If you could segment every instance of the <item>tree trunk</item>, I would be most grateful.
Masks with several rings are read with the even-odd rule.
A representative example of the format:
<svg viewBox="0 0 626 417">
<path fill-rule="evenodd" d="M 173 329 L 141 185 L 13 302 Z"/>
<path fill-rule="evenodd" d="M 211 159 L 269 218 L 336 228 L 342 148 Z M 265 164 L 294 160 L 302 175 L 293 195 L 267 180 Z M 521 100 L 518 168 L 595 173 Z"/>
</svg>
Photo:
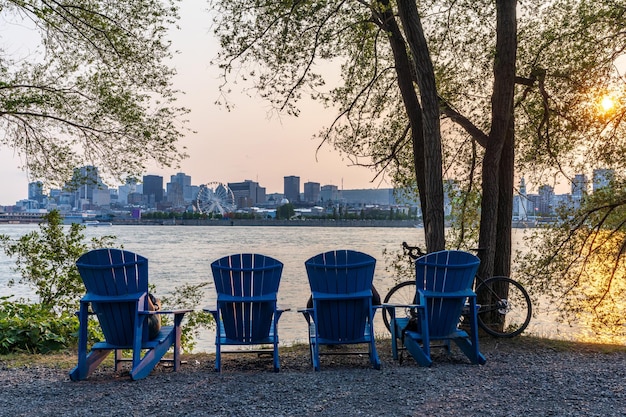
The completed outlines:
<svg viewBox="0 0 626 417">
<path fill-rule="evenodd" d="M 499 214 L 510 209 L 507 198 L 499 199 L 506 194 L 510 194 L 512 199 L 512 181 L 509 189 L 507 183 L 507 179 L 512 173 L 511 160 L 501 166 L 501 155 L 508 136 L 512 145 L 513 138 L 509 130 L 513 127 L 513 109 L 512 105 L 514 96 L 517 45 L 516 0 L 497 0 L 496 53 L 494 64 L 494 84 L 492 96 L 492 116 L 491 129 L 487 143 L 483 165 L 483 176 L 482 180 L 483 192 L 481 207 L 481 216 L 479 245 L 483 250 L 481 256 L 480 275 L 484 277 L 492 276 L 494 272 L 496 253 L 496 248 L 507 253 L 497 255 L 500 262 L 507 257 L 510 259 L 510 241 L 504 249 L 497 246 L 498 238 Z M 507 150 L 505 160 L 509 159 L 511 150 Z M 512 217 L 512 210 L 507 215 Z M 501 235 L 500 239 L 507 239 Z"/>
<path fill-rule="evenodd" d="M 496 249 L 494 263 L 494 275 L 499 275 L 510 276 L 511 268 L 511 253 L 512 249 L 511 245 L 512 225 L 513 198 L 514 180 L 514 157 L 515 155 L 514 118 L 512 117 L 500 158 L 498 204 L 496 236 Z M 513 107 L 511 103 L 511 112 L 513 112 Z"/>
<path fill-rule="evenodd" d="M 381 13 L 381 18 L 380 25 L 389 35 L 389 41 L 393 52 L 394 58 L 395 68 L 398 80 L 398 84 L 411 128 L 413 155 L 415 176 L 420 198 L 420 204 L 422 213 L 426 213 L 427 209 L 424 196 L 426 195 L 426 175 L 424 153 L 424 136 L 422 116 L 422 111 L 413 82 L 414 78 L 412 71 L 412 65 L 407 52 L 405 40 L 394 16 L 393 11 L 388 5 L 388 1 L 380 2 L 388 8 Z"/>
<path fill-rule="evenodd" d="M 426 210 L 423 214 L 426 245 L 428 251 L 437 251 L 445 248 L 442 159 L 440 124 L 440 111 L 433 67 L 416 4 L 414 0 L 398 0 L 398 10 L 410 49 L 413 56 L 423 112 L 424 158 L 424 169 L 426 173 L 425 190 Z"/>
</svg>

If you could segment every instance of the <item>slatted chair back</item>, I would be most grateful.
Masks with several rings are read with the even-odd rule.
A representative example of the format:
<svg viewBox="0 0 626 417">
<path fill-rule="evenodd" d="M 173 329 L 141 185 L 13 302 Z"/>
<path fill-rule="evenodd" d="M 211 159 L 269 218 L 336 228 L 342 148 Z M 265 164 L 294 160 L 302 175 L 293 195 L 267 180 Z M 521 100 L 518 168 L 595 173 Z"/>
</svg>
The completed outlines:
<svg viewBox="0 0 626 417">
<path fill-rule="evenodd" d="M 212 272 L 217 294 L 217 306 L 219 310 L 226 338 L 235 343 L 246 344 L 254 344 L 258 342 L 264 342 L 269 336 L 277 301 L 277 292 L 279 287 L 283 266 L 281 262 L 271 257 L 258 254 L 235 254 L 218 259 L 211 264 Z"/>
<path fill-rule="evenodd" d="M 372 285 L 376 261 L 372 256 L 361 252 L 350 250 L 335 250 L 316 255 L 305 262 L 306 269 L 312 294 L 314 309 L 314 318 L 317 328 L 318 336 L 324 339 L 347 343 L 358 340 L 363 340 L 372 311 Z"/>
<path fill-rule="evenodd" d="M 135 326 L 135 321 L 139 319 L 137 314 L 138 308 L 145 311 L 148 309 L 147 301 L 148 285 L 148 260 L 143 257 L 132 252 L 116 249 L 98 249 L 86 253 L 79 258 L 76 264 L 88 294 L 104 296 L 122 296 L 140 293 L 146 295 L 142 298 L 144 306 L 137 306 L 137 302 L 117 303 L 104 303 L 92 302 L 92 308 L 97 316 L 106 341 L 110 344 L 122 347 L 131 347 L 133 343 L 133 333 Z M 143 340 L 148 340 L 148 326 L 143 326 Z M 145 320 L 145 316 L 140 319 Z"/>
<path fill-rule="evenodd" d="M 469 253 L 461 251 L 441 251 L 428 254 L 416 260 L 416 287 L 430 293 L 443 293 L 449 295 L 439 297 L 435 296 L 427 298 L 427 310 L 430 338 L 444 337 L 455 332 L 459 322 L 467 297 L 450 297 L 456 292 L 466 292 L 472 289 L 474 278 L 480 262 L 479 258 Z"/>
</svg>

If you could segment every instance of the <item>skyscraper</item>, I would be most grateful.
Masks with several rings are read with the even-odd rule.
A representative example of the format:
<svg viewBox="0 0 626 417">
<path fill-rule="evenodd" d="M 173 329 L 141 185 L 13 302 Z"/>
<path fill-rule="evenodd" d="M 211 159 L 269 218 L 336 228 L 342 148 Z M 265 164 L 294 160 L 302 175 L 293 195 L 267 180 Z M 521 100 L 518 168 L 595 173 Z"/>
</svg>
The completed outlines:
<svg viewBox="0 0 626 417">
<path fill-rule="evenodd" d="M 610 183 L 614 176 L 614 170 L 610 169 L 594 169 L 593 172 L 593 185 L 592 183 L 593 192 L 600 190 L 600 189 L 608 187 Z"/>
<path fill-rule="evenodd" d="M 339 191 L 337 186 L 335 185 L 325 185 L 321 187 L 320 194 L 320 198 L 324 203 L 333 202 L 339 200 Z"/>
<path fill-rule="evenodd" d="M 588 183 L 587 176 L 583 174 L 576 174 L 573 179 L 571 185 L 571 193 L 573 198 L 578 199 L 582 198 L 587 192 L 587 185 Z"/>
<path fill-rule="evenodd" d="M 239 208 L 252 207 L 266 202 L 266 191 L 265 187 L 261 187 L 258 183 L 250 180 L 245 180 L 244 182 L 232 183 L 228 182 L 228 187 L 233 193 L 237 207 Z"/>
<path fill-rule="evenodd" d="M 155 205 L 163 200 L 163 177 L 156 175 L 144 175 L 143 178 L 143 194 L 147 199 L 148 204 Z"/>
<path fill-rule="evenodd" d="M 176 175 L 172 175 L 169 183 L 167 183 L 167 200 L 175 206 L 180 206 L 185 204 L 191 202 L 193 198 L 192 194 L 191 177 L 183 173 L 177 173 Z"/>
<path fill-rule="evenodd" d="M 576 174 L 572 180 L 571 189 L 571 199 L 573 207 L 576 208 L 580 207 L 582 200 L 587 193 L 588 181 L 586 175 L 582 174 Z"/>
<path fill-rule="evenodd" d="M 40 180 L 36 182 L 30 182 L 28 185 L 28 199 L 37 201 L 40 203 L 44 202 L 43 201 L 44 196 L 43 191 L 43 184 Z"/>
<path fill-rule="evenodd" d="M 300 177 L 296 176 L 284 176 L 284 196 L 288 199 L 290 203 L 294 204 L 300 202 Z"/>
<path fill-rule="evenodd" d="M 320 197 L 320 183 L 314 182 L 305 182 L 304 185 L 304 201 L 310 203 L 315 203 L 319 201 Z"/>
<path fill-rule="evenodd" d="M 66 184 L 66 190 L 72 192 L 74 195 L 73 206 L 80 210 L 94 209 L 97 202 L 94 202 L 94 190 L 98 195 L 96 200 L 100 201 L 100 193 L 96 190 L 104 191 L 108 196 L 108 187 L 100 180 L 97 167 L 93 166 L 85 166 L 74 170 L 74 175 L 71 183 Z"/>
</svg>

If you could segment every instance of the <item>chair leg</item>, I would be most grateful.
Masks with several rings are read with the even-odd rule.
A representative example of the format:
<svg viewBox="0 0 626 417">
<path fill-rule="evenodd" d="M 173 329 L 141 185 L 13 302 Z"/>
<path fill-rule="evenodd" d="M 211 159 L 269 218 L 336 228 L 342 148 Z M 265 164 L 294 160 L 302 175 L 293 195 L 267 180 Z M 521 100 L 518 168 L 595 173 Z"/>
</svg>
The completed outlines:
<svg viewBox="0 0 626 417">
<path fill-rule="evenodd" d="M 373 322 L 374 321 L 370 320 L 370 334 L 369 353 L 370 361 L 374 368 L 374 369 L 381 370 L 381 363 L 376 349 L 374 333 Z"/>
<path fill-rule="evenodd" d="M 215 372 L 221 372 L 221 346 L 218 342 L 218 344 L 216 344 L 216 351 L 215 368 Z"/>
<path fill-rule="evenodd" d="M 319 348 L 319 344 L 317 343 L 317 339 L 315 336 L 311 341 L 311 353 L 312 351 L 311 357 L 313 365 L 315 371 L 320 371 L 320 361 Z"/>
<path fill-rule="evenodd" d="M 279 357 L 278 345 L 278 341 L 275 341 L 274 346 L 273 356 L 274 372 L 279 372 L 280 368 Z"/>
<path fill-rule="evenodd" d="M 122 357 L 122 353 L 123 353 L 121 349 L 115 349 L 114 352 L 114 368 L 116 372 L 120 372 L 121 371 Z"/>
<path fill-rule="evenodd" d="M 416 361 L 421 366 L 425 366 L 427 367 L 432 365 L 432 359 L 430 358 L 429 349 L 426 348 L 424 341 L 423 340 L 424 345 L 421 347 L 419 342 L 407 334 L 405 337 L 404 345 L 406 349 Z"/>
<path fill-rule="evenodd" d="M 82 358 L 80 354 L 79 355 L 78 365 L 70 372 L 70 379 L 73 381 L 79 381 L 87 378 L 89 374 L 95 370 L 102 361 L 107 357 L 111 350 L 107 349 L 107 350 L 100 349 L 98 350 L 91 351 L 88 355 L 84 355 Z"/>
<path fill-rule="evenodd" d="M 454 339 L 457 345 L 470 360 L 474 364 L 486 364 L 486 359 L 482 354 L 479 349 L 477 318 L 477 307 L 475 298 L 470 298 L 470 333 L 468 336 L 465 332 L 465 337 Z"/>
</svg>

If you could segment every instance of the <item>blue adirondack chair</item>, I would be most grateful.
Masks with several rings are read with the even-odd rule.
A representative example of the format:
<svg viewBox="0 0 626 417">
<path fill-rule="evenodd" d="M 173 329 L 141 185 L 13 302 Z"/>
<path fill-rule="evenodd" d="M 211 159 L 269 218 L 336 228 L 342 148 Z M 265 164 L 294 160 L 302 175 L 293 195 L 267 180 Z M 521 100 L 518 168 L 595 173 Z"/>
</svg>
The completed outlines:
<svg viewBox="0 0 626 417">
<path fill-rule="evenodd" d="M 409 319 L 405 317 L 395 317 L 395 310 L 389 306 L 383 306 L 391 312 L 392 350 L 394 359 L 398 358 L 398 340 L 402 340 L 406 349 L 421 366 L 429 366 L 433 363 L 430 354 L 430 342 L 435 341 L 443 341 L 449 350 L 450 340 L 455 342 L 473 364 L 484 364 L 486 360 L 479 350 L 476 295 L 472 290 L 473 280 L 480 262 L 479 258 L 469 253 L 461 251 L 441 251 L 428 254 L 416 260 L 417 305 L 410 306 L 417 309 L 418 319 L 413 328 L 407 329 Z M 457 327 L 464 308 L 469 308 L 469 334 Z"/>
<path fill-rule="evenodd" d="M 372 285 L 376 260 L 368 254 L 351 250 L 335 250 L 317 255 L 307 260 L 305 265 L 312 294 L 313 307 L 301 310 L 309 326 L 309 339 L 312 365 L 316 371 L 320 371 L 320 354 L 347 354 L 343 352 L 329 351 L 320 353 L 320 345 L 368 344 L 368 352 L 355 352 L 355 354 L 367 353 L 374 368 L 380 369 L 380 362 L 375 345 L 373 319 L 376 310 L 372 303 Z"/>
<path fill-rule="evenodd" d="M 211 265 L 213 277 L 217 293 L 217 306 L 213 309 L 204 309 L 212 313 L 217 324 L 216 335 L 216 353 L 215 370 L 221 372 L 221 353 L 255 353 L 272 352 L 274 371 L 278 372 L 280 368 L 278 347 L 279 341 L 277 328 L 279 319 L 284 310 L 277 308 L 277 294 L 284 264 L 273 258 L 258 254 L 234 254 L 214 261 Z M 264 345 L 271 344 L 272 349 L 262 348 L 255 350 L 222 352 L 222 345 Z"/>
<path fill-rule="evenodd" d="M 162 359 L 169 349 L 173 347 L 173 364 L 174 371 L 178 370 L 180 363 L 180 325 L 185 313 L 192 310 L 160 311 L 156 312 L 148 311 L 148 259 L 131 252 L 117 249 L 97 249 L 83 254 L 76 263 L 87 292 L 80 302 L 79 320 L 78 365 L 70 372 L 70 378 L 74 381 L 85 379 L 111 352 L 115 352 L 115 371 L 121 370 L 122 350 L 132 350 L 132 366 L 130 375 L 133 380 L 145 378 Z M 157 337 L 150 340 L 148 336 L 147 316 L 151 314 L 173 314 L 174 322 L 172 326 L 162 326 Z M 89 305 L 97 317 L 105 340 L 94 344 L 88 354 L 87 341 Z"/>
</svg>

